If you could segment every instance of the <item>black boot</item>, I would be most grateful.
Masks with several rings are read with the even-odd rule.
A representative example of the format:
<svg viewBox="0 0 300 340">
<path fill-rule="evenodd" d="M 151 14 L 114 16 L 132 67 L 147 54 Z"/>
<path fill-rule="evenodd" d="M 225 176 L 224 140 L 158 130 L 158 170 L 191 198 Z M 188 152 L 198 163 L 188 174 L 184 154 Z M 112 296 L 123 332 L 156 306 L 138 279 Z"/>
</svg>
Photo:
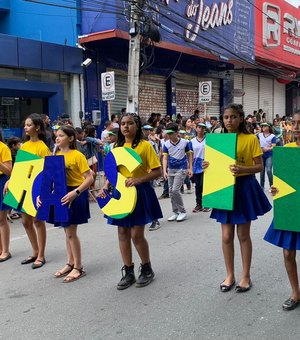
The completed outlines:
<svg viewBox="0 0 300 340">
<path fill-rule="evenodd" d="M 144 264 L 141 264 L 140 269 L 140 274 L 136 282 L 136 287 L 142 287 L 146 286 L 150 284 L 154 278 L 155 275 L 152 269 L 151 264 L 150 262 L 143 265 Z"/>
<path fill-rule="evenodd" d="M 121 270 L 122 274 L 122 278 L 121 279 L 117 285 L 117 289 L 119 290 L 123 290 L 129 287 L 136 282 L 134 271 L 134 264 L 132 264 L 132 265 L 128 267 L 129 266 L 124 265 Z"/>
</svg>

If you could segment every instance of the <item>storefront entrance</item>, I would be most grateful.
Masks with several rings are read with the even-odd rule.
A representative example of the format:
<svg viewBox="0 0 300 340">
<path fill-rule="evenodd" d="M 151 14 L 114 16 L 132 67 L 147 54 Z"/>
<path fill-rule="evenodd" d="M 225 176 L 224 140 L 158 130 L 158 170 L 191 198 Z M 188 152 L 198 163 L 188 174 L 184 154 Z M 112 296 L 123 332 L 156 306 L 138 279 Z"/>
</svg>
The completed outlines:
<svg viewBox="0 0 300 340">
<path fill-rule="evenodd" d="M 4 138 L 8 138 L 12 135 L 16 136 L 21 137 L 24 121 L 29 114 L 33 113 L 37 113 L 41 114 L 43 113 L 48 114 L 48 100 L 39 98 L 12 97 L 0 96 L 0 126 L 3 132 Z"/>
</svg>

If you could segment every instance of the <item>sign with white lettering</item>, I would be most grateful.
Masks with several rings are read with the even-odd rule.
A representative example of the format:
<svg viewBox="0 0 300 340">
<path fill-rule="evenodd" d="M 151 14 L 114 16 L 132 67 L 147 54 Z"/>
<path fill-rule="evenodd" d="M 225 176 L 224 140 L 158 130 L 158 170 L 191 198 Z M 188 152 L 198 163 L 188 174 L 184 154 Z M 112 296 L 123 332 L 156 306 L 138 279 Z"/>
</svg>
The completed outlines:
<svg viewBox="0 0 300 340">
<path fill-rule="evenodd" d="M 300 54 L 300 13 L 299 9 L 284 1 L 280 0 L 273 0 L 267 1 L 259 0 L 255 3 L 259 10 L 257 12 L 257 35 L 256 33 L 257 55 L 260 57 L 275 61 L 299 68 L 300 64 L 299 58 Z"/>
<path fill-rule="evenodd" d="M 254 36 L 255 0 L 160 0 L 148 2 L 151 5 L 143 7 L 144 15 L 152 19 L 159 31 L 161 36 L 162 42 L 183 47 L 188 48 L 191 54 L 195 55 L 195 50 L 203 54 L 211 53 L 218 57 L 225 57 L 228 59 L 242 60 L 254 62 Z M 93 20 L 92 17 L 86 17 L 83 24 L 83 34 L 88 34 L 105 31 L 109 28 L 128 32 L 128 21 L 125 20 L 121 9 L 114 20 Z M 128 12 L 128 1 L 123 1 L 124 11 Z M 83 4 L 82 7 L 87 9 L 87 4 Z"/>
<path fill-rule="evenodd" d="M 101 74 L 101 81 L 102 95 L 102 99 L 103 101 L 114 100 L 115 98 L 115 84 L 114 73 L 113 71 L 111 72 L 106 72 Z"/>
<path fill-rule="evenodd" d="M 207 81 L 205 82 L 200 82 L 199 85 L 199 103 L 207 103 L 211 102 L 212 92 L 212 83 L 211 81 Z"/>
</svg>

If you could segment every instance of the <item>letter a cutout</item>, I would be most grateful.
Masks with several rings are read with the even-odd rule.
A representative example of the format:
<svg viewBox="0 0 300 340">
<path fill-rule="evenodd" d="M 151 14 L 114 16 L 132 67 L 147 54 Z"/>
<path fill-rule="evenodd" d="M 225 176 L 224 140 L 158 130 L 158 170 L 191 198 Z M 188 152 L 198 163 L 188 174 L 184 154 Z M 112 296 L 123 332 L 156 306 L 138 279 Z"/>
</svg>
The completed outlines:
<svg viewBox="0 0 300 340">
<path fill-rule="evenodd" d="M 4 203 L 27 214 L 35 217 L 37 212 L 36 207 L 36 197 L 40 194 L 41 174 L 44 163 L 44 159 L 23 150 L 19 150 L 17 154 L 16 159 L 10 179 L 8 188 L 9 192 L 4 196 Z"/>
<path fill-rule="evenodd" d="M 40 198 L 42 203 L 42 207 L 38 208 L 37 217 L 39 220 L 43 220 L 47 221 L 50 217 L 50 212 L 53 207 L 53 212 L 54 222 L 68 222 L 68 205 L 61 205 L 61 198 L 67 194 L 66 173 L 65 167 L 64 156 L 60 155 L 58 156 L 46 156 L 45 159 L 41 182 Z"/>
</svg>

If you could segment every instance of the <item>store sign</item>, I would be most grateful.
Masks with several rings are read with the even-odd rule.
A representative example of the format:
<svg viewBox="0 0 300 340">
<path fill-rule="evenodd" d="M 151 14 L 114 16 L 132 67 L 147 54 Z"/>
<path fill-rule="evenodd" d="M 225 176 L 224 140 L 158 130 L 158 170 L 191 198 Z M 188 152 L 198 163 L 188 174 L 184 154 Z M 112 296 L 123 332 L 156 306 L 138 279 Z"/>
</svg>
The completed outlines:
<svg viewBox="0 0 300 340">
<path fill-rule="evenodd" d="M 259 56 L 266 57 L 271 60 L 276 60 L 282 63 L 300 68 L 300 62 L 299 58 L 300 54 L 300 11 L 295 7 L 281 0 L 273 0 L 269 2 L 261 1 L 261 12 L 258 11 L 258 23 L 260 16 L 261 20 L 262 39 L 260 45 L 264 48 L 261 50 L 257 47 L 258 54 Z M 260 31 L 255 34 L 260 37 Z M 261 28 L 259 24 L 257 28 Z"/>
<path fill-rule="evenodd" d="M 181 45 L 183 41 L 191 47 L 202 46 L 212 51 L 213 53 L 223 55 L 232 58 L 239 56 L 243 59 L 250 61 L 254 61 L 253 45 L 254 41 L 254 37 L 252 27 L 254 19 L 254 8 L 251 0 L 247 1 L 242 0 L 238 1 L 230 0 L 188 0 L 184 1 L 176 0 L 160 0 L 165 6 L 160 6 L 160 22 L 173 29 L 176 33 L 177 39 L 161 31 L 163 39 L 172 43 L 174 39 L 178 43 L 178 38 L 182 33 Z M 182 20 L 177 24 L 173 23 L 172 19 L 178 20 L 178 15 L 182 12 Z M 179 13 L 174 16 L 174 12 Z M 170 16 L 170 20 L 166 19 Z"/>
<path fill-rule="evenodd" d="M 195 1 L 191 1 L 186 10 L 186 14 L 187 18 L 195 18 L 195 24 L 189 23 L 187 24 L 185 32 L 185 37 L 193 41 L 196 39 L 200 29 L 203 30 L 211 29 L 217 27 L 228 25 L 232 24 L 233 16 L 232 10 L 233 4 L 233 0 L 230 0 L 226 2 L 222 2 L 218 4 L 214 3 L 210 5 L 204 5 L 203 0 L 201 0 L 198 5 L 193 2 Z"/>
<path fill-rule="evenodd" d="M 159 0 L 147 2 L 143 8 L 144 16 L 153 19 L 160 32 L 162 43 L 169 43 L 168 48 L 194 54 L 190 49 L 213 54 L 218 57 L 224 56 L 228 59 L 236 58 L 251 62 L 254 62 L 254 3 L 258 0 Z M 95 16 L 88 16 L 83 13 L 84 17 L 82 31 L 83 34 L 90 34 L 96 32 L 102 32 L 113 29 L 117 29 L 124 32 L 128 32 L 128 16 L 123 14 L 128 12 L 128 1 L 123 1 L 123 12 L 108 20 L 95 20 Z M 110 0 L 111 5 L 120 6 L 120 0 Z M 83 9 L 88 7 L 85 3 Z M 188 48 L 189 50 L 182 50 Z"/>
<path fill-rule="evenodd" d="M 114 100 L 115 98 L 115 81 L 114 72 L 106 72 L 101 74 L 102 95 L 102 99 L 103 101 Z"/>
</svg>

